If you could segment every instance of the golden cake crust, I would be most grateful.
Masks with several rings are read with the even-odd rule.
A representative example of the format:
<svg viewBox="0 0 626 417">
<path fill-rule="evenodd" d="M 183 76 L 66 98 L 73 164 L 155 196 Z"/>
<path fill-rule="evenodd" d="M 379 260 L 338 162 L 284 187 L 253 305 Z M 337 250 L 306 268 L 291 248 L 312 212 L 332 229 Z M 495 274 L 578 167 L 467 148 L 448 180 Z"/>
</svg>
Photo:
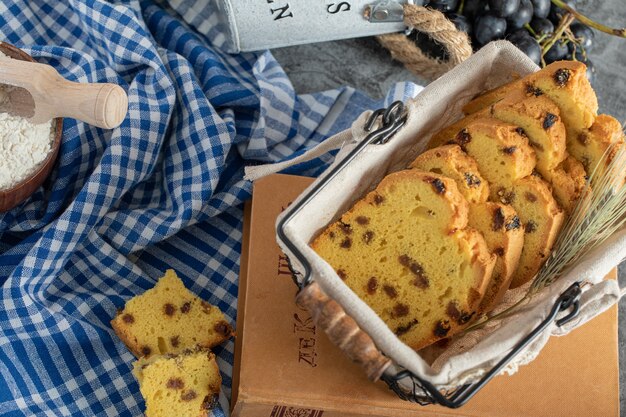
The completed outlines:
<svg viewBox="0 0 626 417">
<path fill-rule="evenodd" d="M 389 174 L 375 189 L 358 202 L 336 222 L 323 231 L 311 244 L 312 248 L 331 265 L 341 279 L 378 314 L 398 337 L 414 349 L 418 349 L 457 332 L 472 318 L 483 296 L 496 259 L 491 255 L 481 234 L 468 227 L 468 204 L 459 191 L 454 181 L 441 175 L 412 169 Z"/>
</svg>

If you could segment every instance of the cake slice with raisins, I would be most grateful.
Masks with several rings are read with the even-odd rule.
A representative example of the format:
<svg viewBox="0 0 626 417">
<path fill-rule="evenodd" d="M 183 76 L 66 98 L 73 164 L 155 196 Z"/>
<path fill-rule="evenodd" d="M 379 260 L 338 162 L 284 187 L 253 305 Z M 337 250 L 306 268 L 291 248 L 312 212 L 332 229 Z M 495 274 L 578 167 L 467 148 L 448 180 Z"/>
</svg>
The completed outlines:
<svg viewBox="0 0 626 417">
<path fill-rule="evenodd" d="M 598 167 L 598 173 L 593 177 L 596 178 L 605 170 L 620 146 L 623 146 L 624 140 L 624 134 L 622 125 L 612 116 L 601 114 L 596 119 L 593 125 L 588 129 L 584 129 L 577 137 L 572 139 L 568 144 L 571 153 L 577 160 L 581 161 L 587 172 L 590 177 Z"/>
<path fill-rule="evenodd" d="M 546 95 L 559 106 L 569 137 L 570 131 L 580 131 L 591 126 L 597 114 L 598 106 L 597 98 L 586 76 L 586 67 L 583 63 L 576 61 L 557 61 L 536 72 L 482 94 L 466 104 L 463 108 L 463 112 L 467 115 L 472 114 L 485 109 L 514 92 L 522 93 L 529 97 Z"/>
<path fill-rule="evenodd" d="M 511 205 L 515 209 L 525 231 L 524 242 L 518 266 L 513 275 L 511 287 L 514 288 L 530 280 L 537 272 L 545 260 L 563 223 L 564 214 L 552 195 L 549 184 L 533 174 L 535 155 L 525 136 L 518 131 L 517 127 L 491 119 L 483 118 L 474 121 L 456 135 L 455 139 L 477 163 L 479 171 L 490 184 L 490 201 Z"/>
<path fill-rule="evenodd" d="M 478 308 L 490 279 L 496 259 L 490 252 L 482 235 L 468 226 L 468 204 L 453 180 L 434 173 L 411 169 L 390 174 L 381 181 L 377 188 L 359 201 L 337 221 L 326 228 L 310 245 L 335 270 L 339 278 L 373 309 L 397 336 L 412 348 L 417 349 L 454 334 L 470 321 Z"/>
<path fill-rule="evenodd" d="M 514 92 L 490 107 L 490 114 L 497 119 L 518 126 L 527 137 L 537 156 L 536 171 L 552 186 L 552 194 L 560 205 L 566 212 L 570 212 L 582 193 L 585 185 L 586 175 L 583 165 L 575 159 L 570 157 L 566 149 L 566 129 L 562 120 L 560 108 L 550 99 L 544 95 L 527 97 L 519 92 Z"/>
<path fill-rule="evenodd" d="M 492 117 L 520 128 L 522 133 L 527 136 L 529 144 L 533 147 L 537 158 L 536 169 L 544 178 L 567 157 L 566 148 L 566 130 L 561 118 L 560 111 L 557 105 L 544 95 L 527 97 L 524 93 L 514 92 L 492 106 L 490 112 Z"/>
<path fill-rule="evenodd" d="M 499 203 L 487 202 L 489 195 L 489 187 L 487 182 L 480 173 L 476 162 L 456 145 L 447 145 L 426 151 L 414 160 L 408 167 L 443 175 L 454 180 L 459 190 L 469 203 L 469 225 L 480 232 L 484 237 L 489 249 L 496 257 L 496 261 L 492 275 L 479 309 L 483 313 L 489 312 L 501 300 L 509 286 L 513 273 L 517 268 L 524 240 L 524 234 L 519 217 L 511 206 Z"/>
<path fill-rule="evenodd" d="M 168 270 L 164 277 L 160 278 L 155 287 L 129 300 L 124 307 L 111 322 L 113 329 L 135 356 L 149 357 L 154 354 L 176 353 L 184 349 L 197 345 L 209 348 L 217 345 L 233 336 L 233 330 L 218 307 L 209 304 L 196 296 L 186 288 L 173 270 Z"/>
<path fill-rule="evenodd" d="M 146 409 L 145 413 L 146 417 L 169 417 L 173 416 L 190 417 L 206 417 L 217 402 L 221 386 L 221 376 L 216 362 L 215 355 L 205 348 L 186 349 L 179 354 L 153 355 L 150 359 L 142 358 L 135 362 L 133 372 L 139 383 L 141 393 L 145 400 Z"/>
</svg>

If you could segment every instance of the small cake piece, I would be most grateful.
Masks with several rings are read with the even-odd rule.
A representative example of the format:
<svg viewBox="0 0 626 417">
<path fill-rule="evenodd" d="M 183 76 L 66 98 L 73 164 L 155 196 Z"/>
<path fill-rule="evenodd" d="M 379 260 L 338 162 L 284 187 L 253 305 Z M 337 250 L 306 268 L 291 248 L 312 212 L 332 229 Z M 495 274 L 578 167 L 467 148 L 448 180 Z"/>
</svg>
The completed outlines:
<svg viewBox="0 0 626 417">
<path fill-rule="evenodd" d="M 412 169 L 390 174 L 382 180 L 376 189 L 359 201 L 336 222 L 332 224 L 311 243 L 312 248 L 333 267 L 339 278 L 373 309 L 399 338 L 412 348 L 417 349 L 454 334 L 471 320 L 482 299 L 493 269 L 495 257 L 491 255 L 481 234 L 468 227 L 468 205 L 453 180 L 436 174 Z"/>
<path fill-rule="evenodd" d="M 532 173 L 536 163 L 535 153 L 528 143 L 527 139 L 516 126 L 488 118 L 479 118 L 468 124 L 454 136 L 454 141 L 475 160 L 482 175 L 490 184 L 510 185 L 517 180 L 526 177 Z M 491 193 L 495 193 L 492 188 Z"/>
<path fill-rule="evenodd" d="M 459 145 L 446 145 L 425 152 L 419 156 L 410 164 L 410 168 L 441 174 L 449 178 L 454 179 L 460 191 L 469 203 L 469 225 L 482 234 L 491 253 L 497 257 L 491 279 L 488 285 L 479 310 L 484 313 L 489 311 L 501 300 L 509 286 L 512 275 L 517 267 L 523 245 L 524 234 L 519 217 L 512 207 L 504 204 L 487 202 L 489 191 L 487 183 L 480 174 L 476 162 L 460 149 Z"/>
<path fill-rule="evenodd" d="M 460 146 L 456 145 L 446 145 L 426 151 L 417 157 L 408 167 L 443 175 L 454 180 L 459 190 L 469 203 L 478 203 L 487 201 L 489 194 L 489 187 L 487 181 L 485 181 L 478 170 L 478 167 L 475 161 L 461 150 Z"/>
<path fill-rule="evenodd" d="M 581 161 L 588 175 L 591 176 L 597 166 L 601 167 L 599 173 L 604 171 L 612 159 L 619 146 L 624 143 L 624 135 L 622 126 L 616 119 L 608 115 L 599 115 L 592 126 L 588 129 L 583 130 L 581 134 L 573 140 L 568 143 L 568 148 L 570 152 L 577 160 Z M 612 144 L 617 144 L 611 152 L 606 152 Z"/>
<path fill-rule="evenodd" d="M 515 288 L 520 286 L 532 279 L 541 267 L 549 254 L 563 224 L 564 214 L 556 202 L 547 183 L 536 176 L 530 176 L 517 181 L 511 188 L 502 187 L 496 193 L 503 197 L 503 203 L 511 204 L 519 216 L 525 231 L 524 244 L 518 266 L 513 275 L 510 287 Z"/>
<path fill-rule="evenodd" d="M 557 61 L 534 73 L 485 93 L 466 104 L 463 108 L 464 113 L 468 115 L 482 110 L 501 100 L 513 92 L 521 92 L 529 96 L 540 96 L 544 94 L 557 104 L 560 109 L 569 137 L 571 132 L 579 132 L 592 125 L 597 114 L 598 105 L 597 98 L 586 76 L 586 67 L 583 63 L 576 61 Z"/>
<path fill-rule="evenodd" d="M 220 310 L 197 297 L 186 288 L 173 270 L 168 270 L 152 289 L 148 290 L 143 294 L 132 298 L 111 322 L 112 326 L 116 333 L 134 355 L 149 357 L 154 354 L 176 353 L 188 347 L 198 345 L 209 348 L 217 345 L 233 336 L 233 330 Z"/>
<path fill-rule="evenodd" d="M 206 417 L 217 402 L 221 386 L 221 376 L 215 359 L 215 355 L 205 348 L 196 348 L 183 351 L 177 355 L 155 355 L 149 359 L 142 358 L 135 362 L 133 372 L 139 383 L 141 393 L 145 400 L 146 408 L 145 417 Z"/>
<path fill-rule="evenodd" d="M 539 173 L 545 177 L 549 172 L 557 167 L 566 157 L 566 131 L 560 115 L 560 111 L 557 105 L 544 95 L 527 97 L 523 92 L 514 92 L 492 106 L 490 112 L 493 117 L 504 122 L 520 127 L 536 153 L 537 161 L 536 168 Z"/>
<path fill-rule="evenodd" d="M 567 213 L 571 213 L 584 191 L 586 183 L 587 174 L 582 164 L 569 154 L 566 159 L 554 169 L 548 172 L 543 178 L 550 183 L 552 189 L 552 193 L 562 209 Z"/>
<path fill-rule="evenodd" d="M 509 288 L 514 273 L 518 267 L 524 243 L 524 229 L 515 209 L 509 205 L 491 202 L 470 205 L 469 225 L 482 233 L 489 248 L 497 257 L 492 277 L 484 296 L 479 309 L 483 314 L 492 310 L 502 299 Z"/>
</svg>

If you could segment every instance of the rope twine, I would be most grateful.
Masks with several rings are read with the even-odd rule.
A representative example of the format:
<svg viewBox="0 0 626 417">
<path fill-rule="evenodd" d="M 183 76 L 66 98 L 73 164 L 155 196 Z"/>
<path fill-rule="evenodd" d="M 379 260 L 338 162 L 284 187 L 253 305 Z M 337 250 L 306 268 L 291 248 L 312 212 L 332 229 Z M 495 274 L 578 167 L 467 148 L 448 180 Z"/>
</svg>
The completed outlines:
<svg viewBox="0 0 626 417">
<path fill-rule="evenodd" d="M 440 44 L 447 50 L 449 57 L 447 62 L 429 57 L 420 50 L 415 43 L 404 34 L 398 33 L 377 36 L 379 43 L 390 51 L 393 58 L 403 63 L 407 69 L 422 78 L 434 80 L 471 56 L 472 50 L 468 35 L 460 30 L 439 11 L 411 4 L 404 4 L 404 21 L 407 26 L 429 35 L 435 41 Z"/>
</svg>

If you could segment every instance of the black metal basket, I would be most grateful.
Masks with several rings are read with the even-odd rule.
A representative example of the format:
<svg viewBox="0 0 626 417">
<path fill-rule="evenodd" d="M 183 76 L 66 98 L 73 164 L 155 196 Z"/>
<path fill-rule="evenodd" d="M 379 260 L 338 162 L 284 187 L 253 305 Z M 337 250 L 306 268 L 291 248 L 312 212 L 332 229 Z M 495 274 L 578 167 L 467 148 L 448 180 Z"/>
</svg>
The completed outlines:
<svg viewBox="0 0 626 417">
<path fill-rule="evenodd" d="M 386 372 L 380 377 L 401 399 L 423 405 L 438 404 L 448 408 L 459 408 L 465 404 L 527 346 L 537 338 L 551 323 L 556 322 L 557 326 L 561 326 L 575 318 L 579 312 L 579 301 L 581 293 L 580 282 L 575 282 L 559 296 L 547 317 L 494 366 L 476 382 L 460 386 L 452 390 L 443 392 L 425 379 L 407 370 Z M 405 123 L 407 119 L 406 107 L 398 100 L 386 109 L 380 109 L 372 113 L 365 125 L 365 129 L 370 134 L 354 148 L 341 162 L 336 165 L 312 188 L 297 202 L 288 215 L 282 218 L 277 225 L 277 236 L 302 267 L 303 272 L 298 272 L 291 268 L 295 284 L 302 290 L 312 283 L 312 267 L 307 259 L 285 233 L 285 225 L 347 165 L 368 146 L 387 143 Z M 568 314 L 558 320 L 557 317 L 566 310 L 570 310 Z M 381 125 L 376 130 L 371 131 L 379 120 Z"/>
</svg>

